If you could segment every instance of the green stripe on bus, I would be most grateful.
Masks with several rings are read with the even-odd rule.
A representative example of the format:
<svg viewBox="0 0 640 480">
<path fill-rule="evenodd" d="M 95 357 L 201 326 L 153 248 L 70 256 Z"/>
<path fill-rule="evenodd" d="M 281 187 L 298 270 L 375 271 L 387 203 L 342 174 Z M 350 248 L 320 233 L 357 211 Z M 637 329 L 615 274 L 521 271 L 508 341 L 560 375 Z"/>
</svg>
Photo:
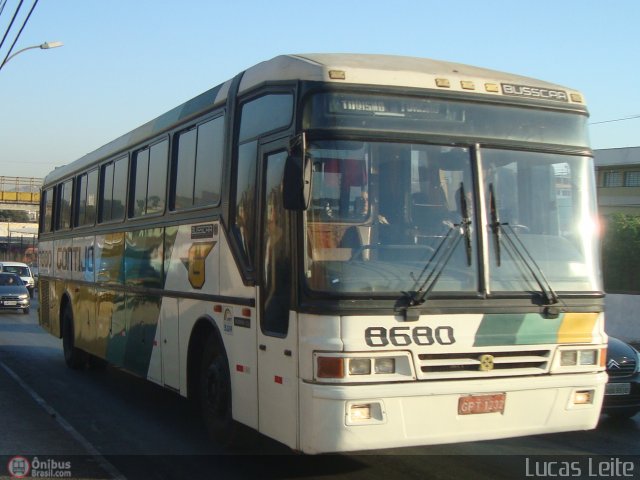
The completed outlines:
<svg viewBox="0 0 640 480">
<path fill-rule="evenodd" d="M 525 319 L 517 336 L 516 343 L 520 345 L 543 344 L 557 343 L 559 330 L 565 314 L 562 314 L 556 318 L 546 318 L 538 314 L 531 313 L 526 315 Z"/>
<path fill-rule="evenodd" d="M 474 346 L 516 345 L 517 335 L 524 321 L 526 315 L 522 314 L 486 314 L 483 318 L 477 331 L 475 339 Z"/>
<path fill-rule="evenodd" d="M 476 333 L 474 346 L 521 345 L 556 343 L 560 326 L 563 320 L 563 314 L 556 318 L 545 318 L 536 312 L 526 314 L 488 314 L 484 316 Z"/>
</svg>

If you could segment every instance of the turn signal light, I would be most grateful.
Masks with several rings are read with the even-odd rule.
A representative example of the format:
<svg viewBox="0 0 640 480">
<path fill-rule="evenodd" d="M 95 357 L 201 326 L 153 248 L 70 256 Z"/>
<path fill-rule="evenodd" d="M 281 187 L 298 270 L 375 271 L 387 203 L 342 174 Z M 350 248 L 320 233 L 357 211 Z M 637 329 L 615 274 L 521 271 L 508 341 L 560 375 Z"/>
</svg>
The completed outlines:
<svg viewBox="0 0 640 480">
<path fill-rule="evenodd" d="M 344 358 L 340 357 L 317 357 L 317 378 L 344 378 Z"/>
</svg>

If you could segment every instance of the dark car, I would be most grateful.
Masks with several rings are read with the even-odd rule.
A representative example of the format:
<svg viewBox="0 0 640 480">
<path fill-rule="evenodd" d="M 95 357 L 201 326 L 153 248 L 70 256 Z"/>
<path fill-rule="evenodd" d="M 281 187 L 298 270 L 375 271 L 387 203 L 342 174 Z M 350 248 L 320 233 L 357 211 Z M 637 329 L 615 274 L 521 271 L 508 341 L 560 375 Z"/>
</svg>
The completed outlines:
<svg viewBox="0 0 640 480">
<path fill-rule="evenodd" d="M 607 372 L 610 377 L 606 387 L 602 412 L 612 417 L 623 418 L 630 418 L 640 412 L 640 353 L 630 345 L 616 338 L 610 336 L 608 345 L 607 358 Z"/>
<path fill-rule="evenodd" d="M 29 314 L 30 302 L 30 296 L 26 286 L 18 275 L 13 273 L 0 273 L 0 309 L 4 310 L 6 309 L 17 310 L 21 309 L 25 314 Z"/>
</svg>

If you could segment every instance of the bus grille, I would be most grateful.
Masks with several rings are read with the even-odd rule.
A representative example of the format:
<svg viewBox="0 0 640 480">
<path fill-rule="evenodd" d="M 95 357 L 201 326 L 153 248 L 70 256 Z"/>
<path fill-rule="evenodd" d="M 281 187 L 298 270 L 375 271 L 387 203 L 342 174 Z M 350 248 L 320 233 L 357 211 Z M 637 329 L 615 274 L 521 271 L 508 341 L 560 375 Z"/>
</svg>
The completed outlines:
<svg viewBox="0 0 640 480">
<path fill-rule="evenodd" d="M 432 379 L 480 378 L 504 376 L 517 376 L 542 374 L 549 371 L 551 358 L 551 350 L 538 350 L 512 351 L 488 350 L 461 353 L 439 354 L 418 354 L 419 368 L 418 377 L 423 380 Z"/>
</svg>

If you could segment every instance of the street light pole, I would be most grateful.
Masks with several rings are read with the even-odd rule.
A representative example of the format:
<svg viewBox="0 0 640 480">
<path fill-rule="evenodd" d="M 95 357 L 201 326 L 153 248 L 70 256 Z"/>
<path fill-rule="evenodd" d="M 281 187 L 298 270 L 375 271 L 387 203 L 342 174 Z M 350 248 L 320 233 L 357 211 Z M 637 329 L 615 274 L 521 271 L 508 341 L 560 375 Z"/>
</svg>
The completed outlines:
<svg viewBox="0 0 640 480">
<path fill-rule="evenodd" d="M 17 55 L 25 51 L 32 49 L 50 49 L 60 47 L 64 45 L 62 41 L 55 41 L 53 42 L 45 42 L 39 45 L 35 45 L 23 48 L 24 49 L 19 50 L 8 57 L 5 60 L 0 66 L 0 70 L 6 63 Z"/>
</svg>

